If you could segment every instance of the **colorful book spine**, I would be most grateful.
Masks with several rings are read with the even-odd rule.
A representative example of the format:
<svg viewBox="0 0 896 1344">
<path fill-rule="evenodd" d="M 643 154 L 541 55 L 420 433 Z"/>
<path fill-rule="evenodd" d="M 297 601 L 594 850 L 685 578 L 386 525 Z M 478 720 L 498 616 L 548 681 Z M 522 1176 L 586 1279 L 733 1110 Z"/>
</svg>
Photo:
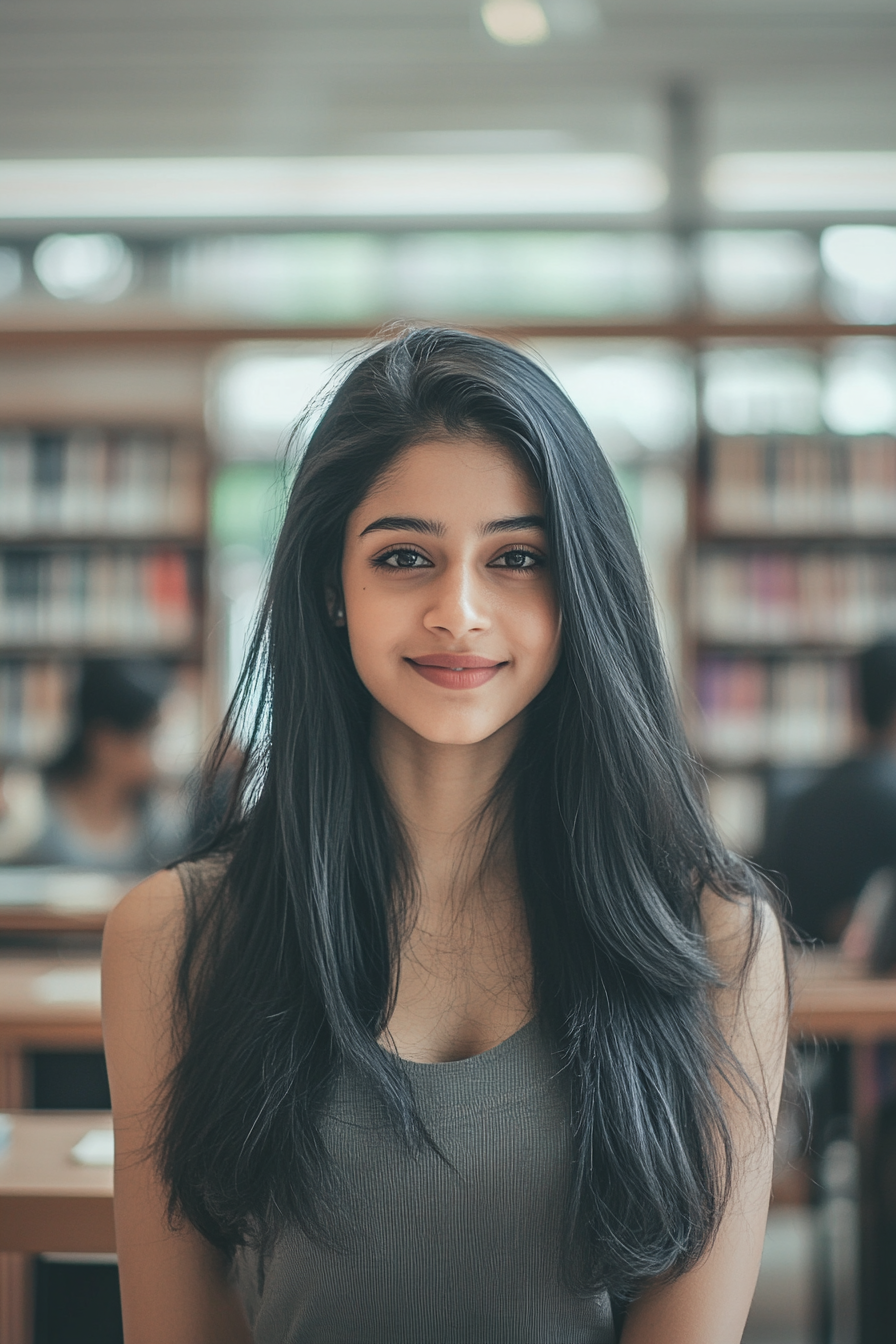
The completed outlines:
<svg viewBox="0 0 896 1344">
<path fill-rule="evenodd" d="M 135 648 L 164 651 L 183 649 L 196 635 L 198 623 L 197 604 L 190 578 L 188 554 L 179 549 L 157 547 L 124 551 L 100 547 L 69 549 L 10 548 L 0 552 L 0 648 L 45 647 L 115 650 L 125 653 Z"/>
</svg>

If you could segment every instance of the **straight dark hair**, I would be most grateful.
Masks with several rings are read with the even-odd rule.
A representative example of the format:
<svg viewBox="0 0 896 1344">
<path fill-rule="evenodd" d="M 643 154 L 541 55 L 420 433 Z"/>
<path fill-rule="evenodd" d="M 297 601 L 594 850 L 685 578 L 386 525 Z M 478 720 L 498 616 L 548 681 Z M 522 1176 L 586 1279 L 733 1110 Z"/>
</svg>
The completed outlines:
<svg viewBox="0 0 896 1344">
<path fill-rule="evenodd" d="M 348 1063 L 359 1071 L 410 1145 L 426 1142 L 400 1062 L 377 1044 L 390 1015 L 404 920 L 415 878 L 407 844 L 368 754 L 370 698 L 354 669 L 346 634 L 329 619 L 325 589 L 338 583 L 346 520 L 399 453 L 428 436 L 474 435 L 502 444 L 526 467 L 543 493 L 551 565 L 562 616 L 562 655 L 552 681 L 528 710 L 523 735 L 496 793 L 507 805 L 531 937 L 537 1008 L 553 1034 L 569 1089 L 575 1160 L 570 1175 L 567 1277 L 579 1288 L 630 1297 L 648 1278 L 685 1271 L 711 1243 L 730 1191 L 734 1154 L 721 1091 L 731 1083 L 760 1114 L 762 1100 L 728 1051 L 711 1007 L 719 979 L 706 951 L 699 904 L 704 888 L 743 902 L 755 918 L 764 895 L 747 867 L 724 850 L 707 817 L 700 779 L 681 730 L 638 546 L 614 475 L 588 428 L 558 385 L 527 355 L 497 341 L 457 330 L 407 330 L 351 367 L 311 434 L 295 477 L 259 628 L 217 751 L 220 765 L 242 722 L 249 738 L 227 815 L 208 849 L 220 862 L 198 893 L 188 881 L 187 925 L 175 1014 L 178 1058 L 161 1107 L 157 1152 L 174 1222 L 186 1219 L 226 1253 L 245 1243 L 268 1245 L 292 1221 L 314 1237 L 326 1236 L 334 1186 L 320 1123 L 334 1077 Z"/>
</svg>

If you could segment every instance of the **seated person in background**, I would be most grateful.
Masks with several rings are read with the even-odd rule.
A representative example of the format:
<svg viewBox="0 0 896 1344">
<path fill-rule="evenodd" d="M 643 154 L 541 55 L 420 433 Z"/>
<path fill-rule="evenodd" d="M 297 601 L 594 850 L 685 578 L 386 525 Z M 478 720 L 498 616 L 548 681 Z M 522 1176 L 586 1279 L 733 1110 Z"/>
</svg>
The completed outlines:
<svg viewBox="0 0 896 1344">
<path fill-rule="evenodd" d="M 824 773 L 820 779 L 792 802 L 763 855 L 763 864 L 783 887 L 792 905 L 791 919 L 800 933 L 810 938 L 828 942 L 838 941 L 848 922 L 857 900 L 871 875 L 896 863 L 896 636 L 882 640 L 865 651 L 858 660 L 858 687 L 864 739 L 858 752 Z"/>
<path fill-rule="evenodd" d="M 154 788 L 159 778 L 152 754 L 152 735 L 159 719 L 161 669 L 123 661 L 97 660 L 86 663 L 75 705 L 73 735 L 60 757 L 44 771 L 43 814 L 39 834 L 21 853 L 4 856 L 16 862 L 66 865 L 138 874 L 148 872 L 176 857 L 186 840 L 186 808 L 165 807 Z"/>
</svg>

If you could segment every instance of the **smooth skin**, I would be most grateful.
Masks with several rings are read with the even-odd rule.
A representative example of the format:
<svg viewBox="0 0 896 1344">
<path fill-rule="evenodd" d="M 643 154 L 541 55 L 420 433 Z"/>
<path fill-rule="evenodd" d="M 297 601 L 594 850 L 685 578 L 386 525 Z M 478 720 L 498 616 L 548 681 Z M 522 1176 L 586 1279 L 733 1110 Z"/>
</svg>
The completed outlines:
<svg viewBox="0 0 896 1344">
<path fill-rule="evenodd" d="M 485 838 L 470 826 L 517 742 L 526 707 L 550 678 L 560 653 L 561 630 L 538 489 L 504 447 L 472 439 L 433 439 L 407 449 L 348 520 L 342 567 L 326 594 L 333 621 L 345 625 L 357 671 L 374 698 L 372 756 L 409 834 L 419 869 L 419 900 L 402 949 L 396 1006 L 382 1043 L 407 1059 L 432 1063 L 468 1057 L 498 1045 L 527 1021 L 533 1012 L 531 955 L 512 854 L 500 846 L 480 880 Z M 252 1336 L 221 1259 L 195 1230 L 168 1228 L 164 1195 L 145 1150 L 154 1100 L 171 1064 L 170 1004 L 183 927 L 183 898 L 177 875 L 161 872 L 134 889 L 109 916 L 104 943 L 104 1027 L 116 1132 L 116 1224 L 126 1344 L 246 1344 Z M 674 1284 L 656 1284 L 632 1307 L 620 1344 L 739 1344 L 758 1271 L 770 1189 L 773 1132 L 732 1096 L 729 1103 L 737 1150 L 736 1188 L 717 1240 L 698 1266 Z M 734 1051 L 768 1103 L 768 1116 L 777 1114 L 786 1038 L 786 993 L 781 939 L 769 917 L 744 989 L 719 993 L 717 1010 Z M 708 894 L 703 910 L 711 954 L 724 974 L 733 974 L 748 942 L 748 916 L 742 908 Z"/>
</svg>

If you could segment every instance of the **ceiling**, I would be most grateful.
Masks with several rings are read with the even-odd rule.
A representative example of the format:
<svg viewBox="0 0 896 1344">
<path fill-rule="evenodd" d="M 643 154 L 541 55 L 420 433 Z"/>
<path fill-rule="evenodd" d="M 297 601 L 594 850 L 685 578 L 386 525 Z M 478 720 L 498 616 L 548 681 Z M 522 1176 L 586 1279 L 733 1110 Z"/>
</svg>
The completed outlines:
<svg viewBox="0 0 896 1344">
<path fill-rule="evenodd" d="M 755 149 L 896 149 L 896 0 L 600 0 L 600 21 L 588 31 L 529 48 L 504 48 L 486 36 L 475 0 L 63 0 L 2 0 L 0 7 L 0 158 L 178 155 L 337 154 L 522 149 L 633 150 L 664 160 L 667 153 L 666 94 L 675 81 L 690 84 L 697 93 L 702 154 Z"/>
</svg>

